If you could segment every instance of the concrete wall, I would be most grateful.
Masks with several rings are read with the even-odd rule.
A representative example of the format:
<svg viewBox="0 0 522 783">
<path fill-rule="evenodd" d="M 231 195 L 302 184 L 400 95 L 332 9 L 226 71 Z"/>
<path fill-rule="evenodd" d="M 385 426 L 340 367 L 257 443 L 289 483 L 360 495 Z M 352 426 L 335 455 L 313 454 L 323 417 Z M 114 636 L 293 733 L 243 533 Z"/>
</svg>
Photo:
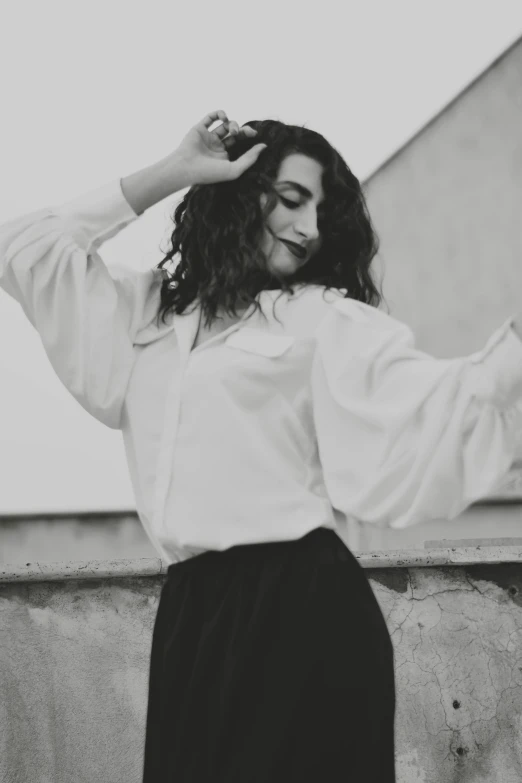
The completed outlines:
<svg viewBox="0 0 522 783">
<path fill-rule="evenodd" d="M 522 637 L 522 612 L 520 594 L 522 587 L 522 568 L 518 563 L 490 566 L 478 565 L 460 568 L 424 568 L 392 571 L 370 572 L 377 595 L 384 608 L 395 645 L 398 702 L 397 719 L 397 761 L 398 783 L 513 783 L 522 779 L 522 670 L 520 653 Z"/>
<path fill-rule="evenodd" d="M 127 562 L 21 567 L 0 575 L 0 780 L 10 783 L 91 783 L 97 781 L 140 783 L 141 776 L 151 636 L 163 577 L 160 560 Z M 398 699 L 396 740 L 398 783 L 519 783 L 522 773 L 522 548 L 475 550 L 360 555 L 385 614 L 395 647 Z"/>
<path fill-rule="evenodd" d="M 5 783 L 90 783 L 97 781 L 116 783 L 139 783 L 147 691 L 147 669 L 154 617 L 162 578 L 132 578 L 117 580 L 72 580 L 37 583 L 3 584 L 0 591 L 0 667 L 1 687 L 0 710 L 0 779 Z"/>
</svg>

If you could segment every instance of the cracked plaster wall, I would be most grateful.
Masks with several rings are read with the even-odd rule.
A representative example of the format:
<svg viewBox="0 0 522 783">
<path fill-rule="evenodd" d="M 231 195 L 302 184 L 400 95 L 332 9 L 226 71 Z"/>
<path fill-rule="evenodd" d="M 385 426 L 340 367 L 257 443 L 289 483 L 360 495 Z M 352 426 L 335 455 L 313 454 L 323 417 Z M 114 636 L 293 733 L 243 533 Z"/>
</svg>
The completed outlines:
<svg viewBox="0 0 522 783">
<path fill-rule="evenodd" d="M 140 783 L 145 719 L 149 656 L 154 618 L 164 576 L 147 577 L 4 583 L 0 586 L 0 728 L 0 780 L 4 783 L 90 783 L 94 780 L 109 780 L 113 783 Z M 522 566 L 515 564 L 488 566 L 371 569 L 367 573 L 385 615 L 394 644 L 398 701 L 396 723 L 397 783 L 518 783 L 522 778 Z"/>
<path fill-rule="evenodd" d="M 387 620 L 394 644 L 398 703 L 396 717 L 398 782 L 403 783 L 511 783 L 522 780 L 522 742 L 521 727 L 522 705 L 522 567 L 516 563 L 492 566 L 475 565 L 462 568 L 428 568 L 374 571 L 368 572 Z"/>
</svg>

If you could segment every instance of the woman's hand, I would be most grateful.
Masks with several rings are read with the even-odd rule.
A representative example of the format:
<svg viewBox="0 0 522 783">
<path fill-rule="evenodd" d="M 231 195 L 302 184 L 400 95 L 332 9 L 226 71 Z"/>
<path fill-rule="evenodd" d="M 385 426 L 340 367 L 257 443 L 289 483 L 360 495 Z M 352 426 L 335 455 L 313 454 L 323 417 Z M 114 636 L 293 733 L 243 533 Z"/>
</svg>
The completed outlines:
<svg viewBox="0 0 522 783">
<path fill-rule="evenodd" d="M 240 129 L 237 122 L 229 120 L 225 112 L 220 110 L 208 114 L 187 133 L 176 150 L 167 159 L 176 168 L 181 167 L 185 179 L 190 185 L 209 184 L 234 180 L 243 174 L 248 168 L 254 164 L 266 145 L 260 144 L 254 146 L 235 161 L 229 161 L 228 152 L 238 139 L 255 137 L 258 132 L 248 126 Z M 209 128 L 219 119 L 223 123 L 210 132 Z"/>
<path fill-rule="evenodd" d="M 165 198 L 177 192 L 193 185 L 217 183 L 236 179 L 254 163 L 266 145 L 258 143 L 235 161 L 229 161 L 228 152 L 239 138 L 255 138 L 257 131 L 247 126 L 241 129 L 236 121 L 229 122 L 225 111 L 217 111 L 209 114 L 189 131 L 175 151 L 156 163 L 121 179 L 122 193 L 134 211 L 138 215 Z M 218 118 L 223 122 L 214 131 L 208 130 Z"/>
</svg>

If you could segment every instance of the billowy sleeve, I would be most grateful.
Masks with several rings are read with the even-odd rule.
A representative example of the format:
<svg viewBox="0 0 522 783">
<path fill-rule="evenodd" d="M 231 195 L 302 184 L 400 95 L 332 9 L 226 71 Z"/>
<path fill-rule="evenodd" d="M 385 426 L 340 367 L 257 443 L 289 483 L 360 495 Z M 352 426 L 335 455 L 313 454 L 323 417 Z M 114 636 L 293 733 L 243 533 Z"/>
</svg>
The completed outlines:
<svg viewBox="0 0 522 783">
<path fill-rule="evenodd" d="M 152 279 L 150 273 L 142 273 L 115 266 L 111 271 L 96 251 L 100 245 L 138 218 L 122 194 L 120 183 L 116 181 L 57 207 L 39 210 L 11 221 L 0 227 L 0 287 L 20 304 L 26 316 L 38 333 L 51 364 L 59 379 L 81 405 L 93 416 L 111 428 L 119 429 L 123 403 L 134 359 L 132 336 L 136 330 Z"/>
<path fill-rule="evenodd" d="M 413 332 L 403 323 L 370 306 L 348 299 L 337 299 L 317 328 L 311 380 L 314 420 L 326 487 L 333 506 L 359 522 L 398 529 L 437 518 L 453 519 L 469 505 L 493 492 L 506 477 L 515 457 L 522 419 L 522 343 L 512 329 L 510 318 L 490 337 L 484 349 L 466 357 L 454 359 L 437 359 L 415 348 Z"/>
</svg>

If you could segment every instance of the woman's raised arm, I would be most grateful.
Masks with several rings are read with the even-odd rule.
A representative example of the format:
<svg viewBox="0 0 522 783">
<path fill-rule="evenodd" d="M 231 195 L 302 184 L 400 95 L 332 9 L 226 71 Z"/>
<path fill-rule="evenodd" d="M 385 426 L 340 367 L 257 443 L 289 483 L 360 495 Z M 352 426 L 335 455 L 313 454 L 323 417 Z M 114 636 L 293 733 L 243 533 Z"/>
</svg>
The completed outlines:
<svg viewBox="0 0 522 783">
<path fill-rule="evenodd" d="M 266 145 L 260 144 L 254 146 L 235 161 L 229 161 L 228 151 L 238 138 L 254 138 L 257 132 L 248 126 L 240 128 L 236 121 L 229 121 L 225 111 L 219 110 L 208 114 L 198 123 L 191 128 L 177 148 L 170 154 L 158 162 L 122 179 L 121 184 L 122 192 L 135 213 L 139 215 L 158 202 L 184 188 L 199 184 L 209 184 L 236 179 L 255 162 Z M 223 123 L 212 131 L 208 130 L 217 120 Z"/>
</svg>

